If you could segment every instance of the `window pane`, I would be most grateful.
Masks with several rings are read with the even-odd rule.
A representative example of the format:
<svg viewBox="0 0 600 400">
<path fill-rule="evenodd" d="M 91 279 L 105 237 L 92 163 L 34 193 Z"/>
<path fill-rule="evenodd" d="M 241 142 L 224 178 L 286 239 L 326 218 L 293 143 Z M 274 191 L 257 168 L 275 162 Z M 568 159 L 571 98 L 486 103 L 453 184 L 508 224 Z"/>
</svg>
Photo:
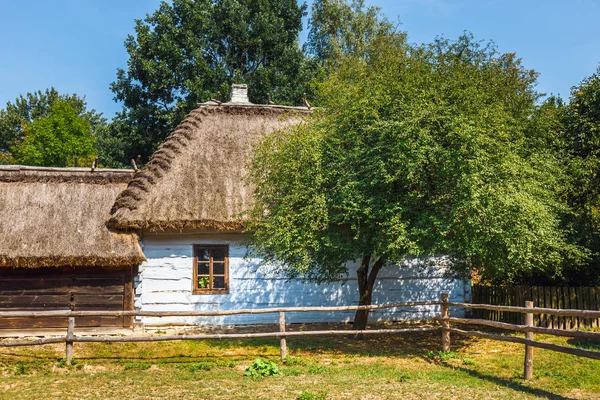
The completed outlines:
<svg viewBox="0 0 600 400">
<path fill-rule="evenodd" d="M 198 289 L 209 289 L 210 287 L 209 282 L 210 284 L 210 277 L 208 276 L 198 276 Z"/>
<path fill-rule="evenodd" d="M 214 261 L 224 261 L 225 255 L 225 249 L 221 248 L 216 248 L 212 250 L 213 260 Z"/>
<path fill-rule="evenodd" d="M 198 248 L 197 251 L 197 256 L 199 261 L 209 261 L 209 250 L 204 248 Z"/>
<path fill-rule="evenodd" d="M 198 263 L 198 275 L 209 275 L 209 263 Z"/>
<path fill-rule="evenodd" d="M 224 276 L 218 277 L 220 276 L 214 276 L 213 279 L 213 288 L 216 289 L 225 289 L 225 280 Z"/>
<path fill-rule="evenodd" d="M 224 263 L 220 262 L 214 262 L 213 265 L 213 274 L 220 275 L 226 274 L 225 273 Z"/>
</svg>

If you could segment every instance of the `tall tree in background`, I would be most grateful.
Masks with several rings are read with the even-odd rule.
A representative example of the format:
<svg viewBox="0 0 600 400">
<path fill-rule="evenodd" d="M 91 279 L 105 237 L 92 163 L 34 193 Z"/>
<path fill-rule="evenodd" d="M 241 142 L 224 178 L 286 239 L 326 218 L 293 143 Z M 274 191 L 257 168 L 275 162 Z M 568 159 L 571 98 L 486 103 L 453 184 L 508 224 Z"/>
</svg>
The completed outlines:
<svg viewBox="0 0 600 400">
<path fill-rule="evenodd" d="M 53 103 L 47 116 L 40 117 L 23 127 L 24 138 L 17 141 L 10 149 L 16 162 L 20 164 L 43 166 L 65 167 L 74 166 L 90 166 L 96 155 L 95 142 L 90 122 L 78 113 L 68 100 L 60 99 Z"/>
<path fill-rule="evenodd" d="M 71 106 L 77 115 L 87 120 L 91 128 L 91 134 L 95 136 L 99 135 L 106 125 L 105 119 L 98 113 L 93 110 L 87 110 L 85 99 L 80 97 L 75 94 L 61 94 L 54 88 L 52 87 L 43 91 L 38 91 L 33 93 L 29 93 L 25 96 L 20 96 L 13 102 L 8 102 L 5 108 L 0 110 L 0 163 L 11 163 L 15 162 L 10 153 L 10 149 L 18 143 L 25 135 L 24 128 L 39 118 L 47 117 L 50 113 L 53 105 L 60 101 L 65 102 Z"/>
<path fill-rule="evenodd" d="M 296 0 L 174 0 L 171 4 L 163 1 L 157 11 L 136 23 L 134 36 L 129 36 L 125 43 L 129 56 L 127 69 L 118 69 L 117 80 L 111 85 L 117 101 L 123 101 L 124 108 L 107 134 L 114 141 L 121 144 L 114 154 L 107 154 L 107 158 L 132 158 L 139 154 L 147 159 L 156 147 L 197 104 L 215 98 L 220 91 L 223 101 L 228 99 L 231 83 L 248 83 L 250 100 L 256 103 L 266 103 L 266 93 L 270 92 L 275 102 L 282 104 L 300 104 L 302 93 L 308 91 L 307 84 L 318 70 L 316 64 L 304 56 L 298 41 L 306 6 L 299 6 Z"/>
<path fill-rule="evenodd" d="M 405 33 L 398 30 L 381 12 L 380 8 L 375 6 L 365 6 L 364 0 L 354 0 L 350 2 L 343 0 L 315 0 L 312 5 L 309 26 L 308 39 L 304 46 L 305 51 L 311 56 L 318 60 L 321 65 L 330 64 L 329 67 L 335 66 L 342 56 L 353 55 L 366 57 L 372 39 L 380 35 L 396 36 L 405 40 Z"/>
<path fill-rule="evenodd" d="M 395 36 L 383 35 L 372 38 L 365 54 L 345 56 L 322 86 L 325 108 L 310 121 L 284 133 L 269 136 L 259 148 L 250 168 L 252 181 L 256 184 L 255 201 L 248 229 L 254 251 L 283 273 L 323 282 L 347 278 L 349 261 L 358 261 L 359 304 L 370 304 L 378 272 L 385 264 L 399 265 L 408 258 L 445 255 L 444 262 L 461 272 L 476 267 L 488 276 L 512 276 L 524 270 L 542 270 L 553 275 L 567 256 L 573 260 L 585 257 L 585 252 L 568 242 L 559 217 L 566 207 L 553 188 L 561 183 L 559 159 L 530 146 L 536 142 L 526 134 L 538 95 L 534 89 L 537 73 L 525 69 L 513 54 L 498 54 L 492 45 L 483 45 L 467 34 L 454 42 L 440 39 L 431 45 L 412 49 Z M 354 328 L 364 328 L 369 312 L 357 311 Z"/>
<path fill-rule="evenodd" d="M 593 256 L 589 264 L 582 266 L 571 266 L 567 276 L 568 282 L 572 284 L 595 285 L 600 284 L 600 67 L 596 73 L 585 79 L 579 84 L 572 88 L 569 104 L 561 108 L 559 116 L 563 124 L 563 143 L 570 182 L 566 196 L 569 200 L 573 215 L 572 219 L 576 240 L 591 251 Z"/>
</svg>

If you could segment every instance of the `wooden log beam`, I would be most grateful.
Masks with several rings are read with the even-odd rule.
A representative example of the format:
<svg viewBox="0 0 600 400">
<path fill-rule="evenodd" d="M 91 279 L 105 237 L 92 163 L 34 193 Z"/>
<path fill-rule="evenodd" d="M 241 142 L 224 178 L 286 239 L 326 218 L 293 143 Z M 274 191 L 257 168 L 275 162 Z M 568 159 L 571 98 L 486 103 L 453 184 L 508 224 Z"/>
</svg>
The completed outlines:
<svg viewBox="0 0 600 400">
<path fill-rule="evenodd" d="M 106 316 L 121 317 L 136 316 L 159 317 L 182 316 L 218 316 L 248 314 L 258 314 L 288 312 L 326 312 L 345 311 L 368 310 L 408 307 L 439 305 L 442 303 L 437 301 L 434 302 L 413 302 L 376 305 L 346 306 L 322 307 L 281 307 L 275 308 L 253 309 L 224 310 L 220 311 L 200 311 L 196 310 L 184 311 L 141 311 L 137 310 L 111 311 L 73 311 L 65 310 L 43 311 L 0 311 L 0 318 L 5 317 L 63 317 Z"/>
<path fill-rule="evenodd" d="M 103 343 L 114 342 L 148 342 L 188 340 L 223 339 L 241 339 L 264 338 L 298 337 L 309 336 L 346 336 L 360 334 L 371 335 L 392 334 L 422 332 L 430 332 L 439 331 L 439 327 L 428 327 L 424 328 L 388 329 L 372 330 L 333 330 L 315 331 L 285 332 L 252 333 L 242 334 L 223 334 L 177 335 L 144 336 L 104 337 L 82 336 L 76 336 L 73 341 L 76 342 L 99 342 Z"/>
<path fill-rule="evenodd" d="M 521 325 L 517 325 L 508 323 L 478 319 L 469 319 L 453 317 L 447 318 L 448 322 L 473 325 L 482 325 L 502 329 L 520 332 L 528 332 L 552 335 L 557 336 L 579 338 L 583 339 L 600 340 L 600 332 L 591 332 L 575 330 L 574 331 L 553 329 L 540 327 Z M 443 321 L 443 318 L 435 317 L 434 321 Z"/>
<path fill-rule="evenodd" d="M 73 351 L 73 343 L 74 333 L 75 321 L 74 317 L 69 317 L 68 322 L 68 327 L 66 339 L 66 364 L 68 365 L 72 365 Z"/>
<path fill-rule="evenodd" d="M 474 309 L 481 309 L 497 311 L 503 311 L 524 313 L 543 314 L 558 316 L 575 316 L 585 318 L 600 318 L 600 311 L 588 310 L 564 309 L 542 308 L 537 308 L 529 309 L 524 307 L 510 306 L 501 306 L 482 304 L 459 303 L 455 302 L 450 302 L 449 305 L 465 308 Z"/>
<path fill-rule="evenodd" d="M 533 347 L 530 345 L 526 345 L 525 349 L 524 364 L 524 380 L 530 380 L 533 376 Z M 533 314 L 528 312 L 525 316 L 525 324 L 528 328 L 533 326 Z M 526 340 L 533 341 L 534 337 L 533 332 L 526 332 Z M 526 301 L 525 308 L 533 308 L 533 301 Z"/>
<path fill-rule="evenodd" d="M 67 340 L 66 336 L 57 337 L 45 338 L 30 340 L 4 340 L 0 341 L 0 347 L 13 347 L 30 346 L 50 344 L 63 343 Z"/>
<path fill-rule="evenodd" d="M 467 331 L 450 327 L 450 332 L 462 335 L 494 340 L 509 342 L 527 345 L 540 348 L 574 355 L 593 359 L 600 360 L 600 352 L 596 352 L 582 349 L 569 347 L 546 343 L 520 338 L 496 335 L 475 331 Z"/>
<path fill-rule="evenodd" d="M 449 329 L 450 325 L 447 320 L 449 316 L 449 308 L 448 304 L 449 300 L 449 293 L 443 293 L 442 296 L 441 317 L 442 323 L 442 352 L 450 352 L 450 333 Z"/>
<path fill-rule="evenodd" d="M 287 350 L 286 337 L 282 336 L 280 340 L 280 355 L 281 361 L 284 361 L 287 355 Z M 286 329 L 285 324 L 285 313 L 280 311 L 279 316 L 279 331 L 283 333 L 285 333 Z"/>
</svg>

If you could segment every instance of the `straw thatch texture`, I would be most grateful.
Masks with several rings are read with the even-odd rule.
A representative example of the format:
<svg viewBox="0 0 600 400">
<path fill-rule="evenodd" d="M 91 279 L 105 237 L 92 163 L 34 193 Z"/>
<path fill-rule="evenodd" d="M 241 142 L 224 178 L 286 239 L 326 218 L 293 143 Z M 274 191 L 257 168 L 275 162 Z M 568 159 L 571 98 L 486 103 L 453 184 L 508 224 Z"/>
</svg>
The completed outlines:
<svg viewBox="0 0 600 400">
<path fill-rule="evenodd" d="M 245 166 L 254 146 L 260 138 L 293 123 L 298 123 L 309 111 L 299 108 L 224 104 L 219 106 L 205 105 L 191 112 L 159 148 L 148 163 L 136 176 L 125 191 L 120 194 L 112 210 L 109 226 L 120 229 L 149 229 L 153 231 L 193 229 L 240 230 L 244 221 L 239 216 L 248 208 L 252 195 L 252 189 L 244 184 Z"/>
<path fill-rule="evenodd" d="M 0 170 L 0 267 L 84 266 L 117 266 L 137 264 L 144 260 L 135 234 L 111 232 L 105 225 L 110 209 L 116 197 L 133 177 L 132 171 L 97 170 L 92 173 L 90 169 L 76 168 L 69 169 L 2 166 Z"/>
</svg>

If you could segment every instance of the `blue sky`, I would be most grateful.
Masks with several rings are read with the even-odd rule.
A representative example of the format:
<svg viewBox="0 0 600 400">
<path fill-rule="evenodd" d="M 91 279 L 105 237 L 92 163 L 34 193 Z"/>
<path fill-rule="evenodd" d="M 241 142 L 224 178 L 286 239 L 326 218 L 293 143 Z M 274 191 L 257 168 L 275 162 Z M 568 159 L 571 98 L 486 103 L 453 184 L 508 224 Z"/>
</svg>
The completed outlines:
<svg viewBox="0 0 600 400">
<path fill-rule="evenodd" d="M 126 35 L 133 32 L 134 19 L 143 17 L 157 8 L 161 0 L 0 0 L 0 71 L 0 108 L 21 94 L 54 86 L 62 93 L 74 93 L 85 95 L 89 106 L 111 118 L 120 107 L 114 100 L 108 85 L 115 79 L 116 68 L 126 66 L 127 56 L 123 45 Z M 380 6 L 390 20 L 399 21 L 413 43 L 429 42 L 439 35 L 454 39 L 465 30 L 472 32 L 477 39 L 494 40 L 501 52 L 516 52 L 526 67 L 541 72 L 538 88 L 542 92 L 558 94 L 567 99 L 571 87 L 594 72 L 600 63 L 600 40 L 598 34 L 598 22 L 600 18 L 600 0 L 367 0 L 367 4 Z"/>
</svg>

